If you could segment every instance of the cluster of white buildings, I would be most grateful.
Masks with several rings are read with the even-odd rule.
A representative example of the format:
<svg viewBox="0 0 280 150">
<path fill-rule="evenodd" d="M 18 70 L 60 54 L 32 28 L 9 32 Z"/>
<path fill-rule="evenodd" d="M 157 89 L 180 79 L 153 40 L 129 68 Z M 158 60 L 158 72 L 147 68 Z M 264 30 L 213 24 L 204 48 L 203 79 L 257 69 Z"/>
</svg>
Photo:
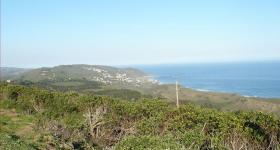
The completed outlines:
<svg viewBox="0 0 280 150">
<path fill-rule="evenodd" d="M 111 74 L 108 70 L 106 70 L 95 67 L 83 67 L 84 70 L 95 72 L 95 73 L 93 76 L 89 77 L 88 78 L 93 81 L 96 81 L 101 82 L 107 84 L 119 83 L 130 84 L 134 84 L 135 86 L 139 86 L 146 83 L 156 84 L 160 83 L 156 80 L 152 79 L 152 77 L 148 76 L 130 77 L 127 73 L 123 73 L 123 71 L 119 70 L 115 72 L 113 70 Z M 55 73 L 50 74 L 50 72 L 45 70 L 44 70 L 39 74 L 42 76 L 48 76 L 49 79 L 55 79 L 56 76 Z M 68 79 L 71 80 L 70 76 Z"/>
<path fill-rule="evenodd" d="M 92 80 L 102 82 L 104 83 L 111 84 L 114 82 L 128 83 L 133 84 L 133 82 L 136 86 L 140 86 L 140 85 L 148 82 L 153 84 L 157 84 L 158 82 L 158 81 L 151 78 L 147 76 L 148 77 L 138 77 L 134 78 L 130 77 L 125 73 L 123 73 L 119 72 L 110 74 L 107 70 L 99 69 L 101 68 L 89 67 L 84 67 L 84 69 L 91 71 L 97 72 L 100 75 L 92 77 Z"/>
<path fill-rule="evenodd" d="M 40 74 L 42 76 L 47 76 L 49 80 L 51 80 L 55 79 L 56 76 L 55 73 L 51 73 L 53 74 L 51 76 L 49 72 L 50 71 L 42 70 Z"/>
</svg>

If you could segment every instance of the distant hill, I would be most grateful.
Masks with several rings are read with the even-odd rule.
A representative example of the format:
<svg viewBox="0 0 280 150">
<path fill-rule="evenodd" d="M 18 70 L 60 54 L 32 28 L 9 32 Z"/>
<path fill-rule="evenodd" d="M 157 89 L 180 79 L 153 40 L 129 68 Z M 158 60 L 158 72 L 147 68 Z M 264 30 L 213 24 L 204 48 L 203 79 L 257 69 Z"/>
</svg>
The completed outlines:
<svg viewBox="0 0 280 150">
<path fill-rule="evenodd" d="M 1 67 L 1 80 L 7 79 L 10 78 L 15 78 L 20 75 L 31 70 L 31 69 L 20 68 L 8 67 Z"/>
<path fill-rule="evenodd" d="M 46 80 L 53 81 L 62 81 L 81 80 L 94 81 L 102 83 L 108 85 L 129 85 L 140 86 L 148 83 L 153 84 L 157 83 L 154 79 L 149 78 L 147 74 L 139 70 L 132 68 L 119 68 L 107 66 L 93 65 L 63 65 L 50 68 L 45 67 L 36 69 L 24 69 L 2 68 L 4 69 L 3 73 L 4 79 L 27 81 L 35 82 L 46 81 Z"/>
</svg>

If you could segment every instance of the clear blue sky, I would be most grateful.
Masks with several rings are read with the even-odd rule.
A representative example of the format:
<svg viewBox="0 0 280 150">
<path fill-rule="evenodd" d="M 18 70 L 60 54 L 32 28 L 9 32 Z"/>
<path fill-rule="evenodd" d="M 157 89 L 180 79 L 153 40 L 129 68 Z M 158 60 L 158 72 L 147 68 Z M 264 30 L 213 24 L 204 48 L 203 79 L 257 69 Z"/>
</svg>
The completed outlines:
<svg viewBox="0 0 280 150">
<path fill-rule="evenodd" d="M 152 0 L 1 0 L 1 43 L 2 66 L 30 67 L 51 66 L 62 64 L 99 64 L 110 65 L 133 64 L 176 63 L 191 62 L 212 62 L 235 61 L 280 60 L 280 0 L 274 0 Z"/>
</svg>

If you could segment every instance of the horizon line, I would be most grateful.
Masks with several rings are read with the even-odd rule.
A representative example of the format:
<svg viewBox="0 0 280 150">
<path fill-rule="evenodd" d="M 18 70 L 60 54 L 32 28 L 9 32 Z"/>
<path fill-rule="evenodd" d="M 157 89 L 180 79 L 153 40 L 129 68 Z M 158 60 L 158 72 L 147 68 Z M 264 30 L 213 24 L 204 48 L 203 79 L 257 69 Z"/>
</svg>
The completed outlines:
<svg viewBox="0 0 280 150">
<path fill-rule="evenodd" d="M 182 64 L 190 65 L 194 64 L 192 65 L 202 64 L 200 65 L 207 64 L 229 64 L 248 63 L 267 63 L 280 62 L 280 59 L 266 59 L 264 60 L 248 60 L 222 61 L 207 61 L 203 62 L 199 61 L 185 62 L 168 62 L 150 63 L 144 63 L 120 64 L 101 64 L 79 63 L 59 64 L 42 66 L 34 67 L 29 67 L 11 66 L 0 66 L 0 68 L 9 68 L 28 69 L 33 69 L 42 68 L 47 67 L 45 68 L 50 68 L 66 65 L 64 66 L 71 65 L 88 65 L 99 66 L 103 66 L 122 67 L 133 67 L 137 66 L 154 65 L 184 65 Z"/>
</svg>

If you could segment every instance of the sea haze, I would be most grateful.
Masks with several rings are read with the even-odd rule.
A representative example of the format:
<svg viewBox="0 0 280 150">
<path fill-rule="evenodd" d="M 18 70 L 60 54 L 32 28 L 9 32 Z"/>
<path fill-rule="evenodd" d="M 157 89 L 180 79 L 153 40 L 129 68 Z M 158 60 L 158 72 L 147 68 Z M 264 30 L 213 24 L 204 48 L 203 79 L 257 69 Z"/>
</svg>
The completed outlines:
<svg viewBox="0 0 280 150">
<path fill-rule="evenodd" d="M 162 83 L 175 83 L 176 79 L 181 84 L 186 87 L 192 88 L 197 90 L 206 91 L 222 92 L 233 93 L 237 93 L 244 96 L 248 96 L 270 98 L 280 98 L 280 61 L 276 62 L 271 62 L 241 63 L 225 63 L 195 64 L 176 64 L 154 65 L 140 65 L 135 67 L 144 71 L 154 76 L 154 78 L 158 80 Z"/>
</svg>

